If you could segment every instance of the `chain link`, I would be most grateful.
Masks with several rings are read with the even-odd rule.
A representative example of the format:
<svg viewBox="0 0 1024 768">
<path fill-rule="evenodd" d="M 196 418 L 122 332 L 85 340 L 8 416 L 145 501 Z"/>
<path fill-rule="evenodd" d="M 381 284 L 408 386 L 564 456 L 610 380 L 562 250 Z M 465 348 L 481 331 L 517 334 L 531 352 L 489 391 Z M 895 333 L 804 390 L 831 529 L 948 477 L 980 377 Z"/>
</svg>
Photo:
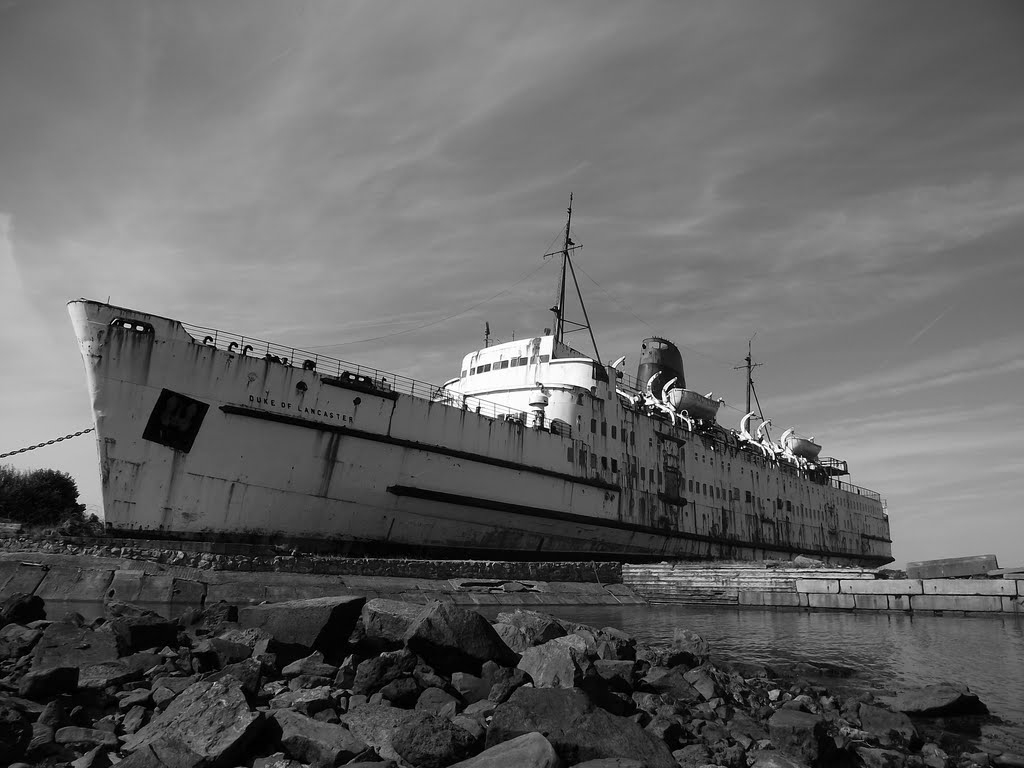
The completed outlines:
<svg viewBox="0 0 1024 768">
<path fill-rule="evenodd" d="M 95 430 L 91 427 L 86 429 L 57 438 L 45 442 L 30 446 L 6 453 L 0 454 L 0 459 L 33 450 L 86 434 Z"/>
</svg>

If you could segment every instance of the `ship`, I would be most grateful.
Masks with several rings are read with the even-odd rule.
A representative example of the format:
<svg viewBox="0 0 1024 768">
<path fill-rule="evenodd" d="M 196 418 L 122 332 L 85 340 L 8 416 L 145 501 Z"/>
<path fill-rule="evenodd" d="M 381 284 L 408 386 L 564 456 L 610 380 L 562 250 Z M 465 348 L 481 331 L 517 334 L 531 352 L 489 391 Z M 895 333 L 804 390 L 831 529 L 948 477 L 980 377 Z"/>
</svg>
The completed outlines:
<svg viewBox="0 0 1024 768">
<path fill-rule="evenodd" d="M 736 429 L 719 424 L 721 400 L 687 387 L 679 347 L 664 337 L 642 340 L 635 378 L 625 372 L 623 359 L 602 362 L 575 274 L 570 202 L 562 251 L 560 276 L 553 325 L 540 335 L 484 346 L 465 355 L 458 374 L 441 386 L 303 350 L 87 299 L 70 301 L 68 307 L 85 366 L 98 450 L 104 524 L 112 535 L 176 541 L 227 542 L 347 555 L 520 560 L 792 560 L 801 556 L 836 565 L 880 566 L 892 561 L 887 507 L 877 492 L 851 484 L 846 461 L 819 456 L 820 445 L 790 430 L 773 443 L 764 420 L 753 435 L 749 405 Z M 588 331 L 594 353 L 583 353 L 566 342 L 570 332 Z M 583 321 L 568 318 L 566 294 L 575 285 Z"/>
</svg>

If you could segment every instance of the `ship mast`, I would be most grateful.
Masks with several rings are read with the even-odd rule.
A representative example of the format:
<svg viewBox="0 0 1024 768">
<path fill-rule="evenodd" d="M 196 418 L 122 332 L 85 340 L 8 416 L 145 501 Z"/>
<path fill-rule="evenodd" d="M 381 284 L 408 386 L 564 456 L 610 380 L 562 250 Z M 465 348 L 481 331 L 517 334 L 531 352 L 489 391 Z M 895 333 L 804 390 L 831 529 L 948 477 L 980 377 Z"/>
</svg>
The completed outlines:
<svg viewBox="0 0 1024 768">
<path fill-rule="evenodd" d="M 557 303 L 551 310 L 555 316 L 554 333 L 555 344 L 564 343 L 564 337 L 570 333 L 587 329 L 593 347 L 595 360 L 600 364 L 601 360 L 586 308 L 571 259 L 570 252 L 578 246 L 571 240 L 570 233 L 573 196 L 571 193 L 567 213 L 567 220 L 563 245 L 561 252 L 562 260 Z M 573 282 L 583 315 L 583 323 L 566 318 L 566 300 L 567 271 Z"/>
</svg>

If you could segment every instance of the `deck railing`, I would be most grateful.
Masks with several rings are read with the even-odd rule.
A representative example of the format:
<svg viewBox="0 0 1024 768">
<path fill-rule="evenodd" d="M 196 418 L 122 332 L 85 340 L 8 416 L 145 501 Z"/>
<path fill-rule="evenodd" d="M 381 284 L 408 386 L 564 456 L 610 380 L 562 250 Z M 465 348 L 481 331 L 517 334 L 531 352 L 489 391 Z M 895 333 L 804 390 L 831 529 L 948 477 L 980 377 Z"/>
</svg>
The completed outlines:
<svg viewBox="0 0 1024 768">
<path fill-rule="evenodd" d="M 881 503 L 881 499 L 880 494 L 872 490 L 832 478 L 831 483 L 832 487 L 851 493 L 865 497 L 875 501 Z"/>
<path fill-rule="evenodd" d="M 440 386 L 390 372 L 331 357 L 310 351 L 187 323 L 181 323 L 195 342 L 215 347 L 220 350 L 253 358 L 262 359 L 296 368 L 304 368 L 327 378 L 341 378 L 345 373 L 366 378 L 374 389 L 405 394 L 469 411 L 492 418 L 517 419 L 523 416 L 521 412 L 481 398 L 453 393 Z"/>
</svg>

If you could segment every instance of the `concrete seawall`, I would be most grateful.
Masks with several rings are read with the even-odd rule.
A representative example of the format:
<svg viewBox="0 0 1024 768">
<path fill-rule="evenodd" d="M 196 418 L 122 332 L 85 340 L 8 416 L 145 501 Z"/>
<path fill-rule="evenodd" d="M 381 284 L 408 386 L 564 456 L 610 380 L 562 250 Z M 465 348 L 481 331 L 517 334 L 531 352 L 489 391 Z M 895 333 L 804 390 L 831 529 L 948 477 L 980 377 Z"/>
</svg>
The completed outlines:
<svg viewBox="0 0 1024 768">
<path fill-rule="evenodd" d="M 18 592 L 38 595 L 48 602 L 97 603 L 113 600 L 166 608 L 173 613 L 188 607 L 208 605 L 221 601 L 239 605 L 348 594 L 396 599 L 419 603 L 440 599 L 468 606 L 644 605 L 645 601 L 621 583 L 603 583 L 592 570 L 590 582 L 529 579 L 503 576 L 499 564 L 491 563 L 478 570 L 480 577 L 433 578 L 426 575 L 378 575 L 373 571 L 384 570 L 379 561 L 363 561 L 370 575 L 279 571 L 229 571 L 196 568 L 142 560 L 29 552 L 0 554 L 0 600 Z M 415 574 L 417 562 L 429 563 L 426 571 L 446 573 L 444 561 L 406 561 L 389 570 Z M 448 570 L 473 571 L 468 565 L 452 562 Z M 528 564 L 512 563 L 509 570 L 520 574 Z M 360 561 L 354 561 L 347 570 L 357 570 Z M 561 563 L 562 572 L 571 573 L 573 569 Z"/>
<path fill-rule="evenodd" d="M 979 613 L 1020 615 L 1024 610 L 1024 579 L 914 579 L 888 580 L 878 579 L 872 570 L 852 568 L 802 567 L 761 563 L 661 563 L 642 565 L 622 565 L 623 583 L 652 603 L 701 604 L 800 608 L 816 610 L 879 611 L 970 614 Z"/>
</svg>

